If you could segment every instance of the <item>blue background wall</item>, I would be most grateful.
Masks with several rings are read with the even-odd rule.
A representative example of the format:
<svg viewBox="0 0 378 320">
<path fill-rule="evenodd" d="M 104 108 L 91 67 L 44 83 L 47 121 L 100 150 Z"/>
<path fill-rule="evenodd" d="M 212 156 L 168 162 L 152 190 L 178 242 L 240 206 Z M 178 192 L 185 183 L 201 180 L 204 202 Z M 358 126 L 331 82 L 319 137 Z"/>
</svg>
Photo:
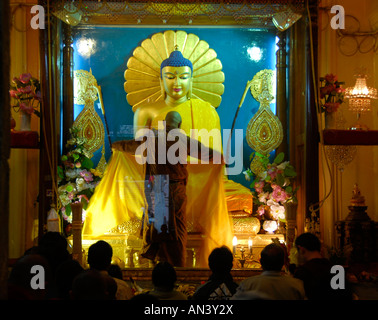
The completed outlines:
<svg viewBox="0 0 378 320">
<path fill-rule="evenodd" d="M 189 33 L 195 33 L 200 39 L 209 43 L 210 48 L 214 49 L 219 59 L 222 63 L 225 76 L 225 90 L 222 96 L 222 102 L 217 109 L 221 122 L 222 129 L 230 129 L 237 108 L 239 104 L 247 82 L 258 72 L 263 69 L 270 69 L 275 70 L 276 58 L 276 39 L 275 32 L 264 29 L 254 29 L 230 27 L 224 28 L 202 27 L 182 28 L 172 27 L 168 28 L 120 27 L 95 27 L 77 29 L 74 38 L 74 70 L 87 70 L 91 68 L 94 76 L 101 87 L 111 142 L 119 140 L 132 138 L 133 111 L 131 107 L 127 102 L 124 87 L 124 72 L 126 68 L 127 62 L 135 48 L 140 45 L 142 41 L 156 33 L 168 30 L 183 30 Z M 254 151 L 248 146 L 245 137 L 245 133 L 248 123 L 258 109 L 259 104 L 252 96 L 249 91 L 236 120 L 235 129 L 242 129 L 244 134 L 243 139 L 243 170 L 249 166 L 249 154 Z M 96 40 L 96 45 L 94 54 L 88 57 L 79 54 L 77 44 L 83 38 Z M 228 177 L 246 186 L 249 185 L 242 174 L 235 176 Z M 110 157 L 110 150 L 107 137 L 105 137 L 106 159 Z M 249 52 L 254 47 L 260 48 L 260 55 L 251 56 Z M 101 156 L 101 147 L 95 154 L 93 159 L 96 164 Z M 83 106 L 75 104 L 75 117 L 79 114 Z M 98 99 L 95 103 L 96 110 L 103 120 Z M 270 106 L 275 112 L 275 104 Z"/>
</svg>

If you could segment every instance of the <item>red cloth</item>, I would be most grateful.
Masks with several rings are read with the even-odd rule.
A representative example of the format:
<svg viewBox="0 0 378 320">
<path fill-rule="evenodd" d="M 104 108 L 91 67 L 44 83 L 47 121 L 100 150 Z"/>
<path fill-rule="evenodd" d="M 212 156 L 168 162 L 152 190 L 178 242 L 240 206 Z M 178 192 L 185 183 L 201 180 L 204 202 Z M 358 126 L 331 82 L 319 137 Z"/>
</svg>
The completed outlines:
<svg viewBox="0 0 378 320">
<path fill-rule="evenodd" d="M 326 145 L 378 145 L 378 130 L 339 130 L 329 129 L 323 131 L 324 143 Z"/>
<path fill-rule="evenodd" d="M 38 148 L 39 146 L 39 137 L 38 132 L 34 131 L 11 131 L 11 147 L 14 148 Z"/>
</svg>

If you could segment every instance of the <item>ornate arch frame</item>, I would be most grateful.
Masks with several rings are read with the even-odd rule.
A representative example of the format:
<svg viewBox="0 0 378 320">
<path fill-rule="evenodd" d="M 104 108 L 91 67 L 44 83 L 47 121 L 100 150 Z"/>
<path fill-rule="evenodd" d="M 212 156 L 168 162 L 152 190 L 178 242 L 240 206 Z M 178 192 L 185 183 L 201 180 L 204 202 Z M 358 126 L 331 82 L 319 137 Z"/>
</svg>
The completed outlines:
<svg viewBox="0 0 378 320">
<path fill-rule="evenodd" d="M 61 0 L 40 0 L 39 4 L 45 6 L 47 15 L 46 29 L 40 30 L 41 64 L 41 79 L 43 86 L 44 106 L 51 106 L 44 109 L 44 118 L 49 120 L 45 122 L 47 137 L 62 123 L 63 135 L 73 123 L 73 59 L 72 36 L 77 24 L 95 25 L 100 24 L 157 25 L 219 25 L 275 28 L 271 18 L 276 14 L 284 12 L 290 7 L 303 12 L 305 17 L 286 31 L 277 31 L 278 43 L 276 72 L 277 76 L 277 115 L 283 125 L 284 139 L 278 150 L 290 155 L 290 160 L 297 169 L 301 189 L 298 220 L 298 231 L 303 231 L 306 218 L 310 218 L 308 211 L 309 206 L 318 202 L 319 187 L 318 182 L 318 148 L 319 136 L 314 95 L 313 78 L 317 78 L 317 15 L 318 5 L 316 0 L 261 0 L 249 1 L 245 0 L 217 1 L 178 0 L 172 1 L 100 1 L 95 0 L 75 1 L 76 7 L 66 7 L 73 1 Z M 43 179 L 52 173 L 45 171 L 41 173 L 39 218 L 40 234 L 46 221 L 46 213 L 50 204 L 46 191 L 52 188 L 51 181 Z M 42 150 L 41 155 L 41 163 L 48 163 L 49 154 Z M 68 137 L 62 136 L 63 148 Z M 57 145 L 61 137 L 56 136 Z M 62 122 L 59 116 L 62 108 Z M 312 50 L 314 59 L 310 59 Z"/>
</svg>

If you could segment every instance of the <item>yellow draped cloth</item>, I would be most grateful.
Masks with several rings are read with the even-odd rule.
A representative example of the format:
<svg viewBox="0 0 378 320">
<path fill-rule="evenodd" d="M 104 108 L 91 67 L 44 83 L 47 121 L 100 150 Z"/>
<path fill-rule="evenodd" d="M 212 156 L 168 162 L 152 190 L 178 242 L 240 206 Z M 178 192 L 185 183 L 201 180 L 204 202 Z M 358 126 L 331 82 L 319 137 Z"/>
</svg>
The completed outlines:
<svg viewBox="0 0 378 320">
<path fill-rule="evenodd" d="M 147 206 L 144 197 L 144 184 L 145 166 L 138 164 L 134 155 L 119 151 L 114 152 L 103 177 L 90 201 L 83 230 L 84 235 L 100 236 L 116 226 L 133 219 L 142 219 L 143 209 Z M 228 213 L 224 185 L 224 166 L 219 164 L 188 164 L 187 168 L 189 175 L 187 185 L 187 204 L 186 211 L 188 223 L 191 223 L 201 231 L 203 238 L 202 244 L 197 253 L 197 262 L 199 267 L 208 267 L 208 256 L 215 247 L 225 245 L 231 248 L 233 231 L 231 218 Z M 220 130 L 220 124 L 219 117 L 215 109 L 209 103 L 196 99 L 192 99 L 178 106 L 174 110 L 180 113 L 182 120 L 181 127 L 189 137 L 192 129 L 205 129 L 209 131 L 216 129 Z M 158 128 L 158 121 L 163 121 L 167 113 L 161 113 L 152 123 L 153 128 Z M 202 140 L 203 144 L 211 146 L 221 151 L 221 142 L 218 146 L 212 145 L 211 138 L 209 142 Z"/>
<path fill-rule="evenodd" d="M 83 234 L 98 237 L 108 232 L 112 229 L 125 222 L 136 219 L 141 219 L 143 214 L 143 208 L 145 207 L 144 196 L 145 166 L 138 164 L 134 155 L 128 154 L 120 151 L 114 150 L 111 158 L 105 172 L 104 176 L 98 186 L 97 186 L 87 209 L 83 230 Z"/>
</svg>

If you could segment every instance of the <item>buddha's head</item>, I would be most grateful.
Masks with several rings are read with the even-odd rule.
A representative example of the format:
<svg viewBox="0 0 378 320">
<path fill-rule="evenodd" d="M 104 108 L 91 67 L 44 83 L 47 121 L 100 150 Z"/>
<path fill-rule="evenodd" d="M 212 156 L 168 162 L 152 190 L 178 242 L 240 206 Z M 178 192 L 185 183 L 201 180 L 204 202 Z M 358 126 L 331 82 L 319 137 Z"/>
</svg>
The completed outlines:
<svg viewBox="0 0 378 320">
<path fill-rule="evenodd" d="M 162 62 L 160 67 L 161 77 L 160 81 L 162 93 L 165 100 L 169 100 L 173 102 L 177 102 L 182 103 L 191 98 L 192 85 L 193 67 L 191 61 L 183 57 L 182 52 L 176 50 L 171 53 L 169 57 Z"/>
</svg>

